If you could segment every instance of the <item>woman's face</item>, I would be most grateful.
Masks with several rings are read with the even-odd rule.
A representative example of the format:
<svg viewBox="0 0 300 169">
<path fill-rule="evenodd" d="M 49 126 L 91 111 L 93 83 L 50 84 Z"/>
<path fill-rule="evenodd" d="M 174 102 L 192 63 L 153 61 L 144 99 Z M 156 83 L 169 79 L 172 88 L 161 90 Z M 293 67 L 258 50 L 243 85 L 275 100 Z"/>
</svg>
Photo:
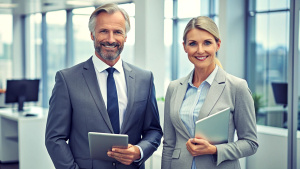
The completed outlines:
<svg viewBox="0 0 300 169">
<path fill-rule="evenodd" d="M 221 40 L 220 39 L 217 43 L 214 36 L 208 32 L 206 31 L 194 28 L 190 30 L 187 34 L 186 39 L 186 43 L 183 42 L 184 49 L 185 51 L 188 55 L 189 60 L 194 64 L 195 68 L 206 69 L 208 69 L 212 71 L 215 67 L 215 61 L 214 61 L 216 53 L 219 49 L 220 48 Z"/>
</svg>

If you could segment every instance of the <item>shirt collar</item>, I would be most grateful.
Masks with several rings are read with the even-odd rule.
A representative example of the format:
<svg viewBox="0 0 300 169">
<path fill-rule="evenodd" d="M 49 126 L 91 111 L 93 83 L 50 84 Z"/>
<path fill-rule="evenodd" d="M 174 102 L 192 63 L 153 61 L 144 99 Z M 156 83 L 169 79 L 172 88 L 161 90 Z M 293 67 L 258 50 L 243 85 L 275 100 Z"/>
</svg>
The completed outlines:
<svg viewBox="0 0 300 169">
<path fill-rule="evenodd" d="M 97 71 L 101 73 L 101 72 L 106 71 L 106 69 L 110 67 L 110 66 L 105 63 L 98 58 L 97 56 L 93 55 L 92 59 L 94 66 L 95 67 Z M 121 57 L 113 67 L 114 68 L 119 72 L 122 72 L 123 68 L 122 66 L 122 62 Z"/>
<path fill-rule="evenodd" d="M 216 75 L 219 68 L 219 67 L 217 64 L 215 68 L 213 71 L 207 78 L 204 82 L 206 81 L 207 83 L 211 85 Z M 190 76 L 188 82 L 190 86 L 195 87 L 192 82 L 194 71 L 193 71 Z"/>
</svg>

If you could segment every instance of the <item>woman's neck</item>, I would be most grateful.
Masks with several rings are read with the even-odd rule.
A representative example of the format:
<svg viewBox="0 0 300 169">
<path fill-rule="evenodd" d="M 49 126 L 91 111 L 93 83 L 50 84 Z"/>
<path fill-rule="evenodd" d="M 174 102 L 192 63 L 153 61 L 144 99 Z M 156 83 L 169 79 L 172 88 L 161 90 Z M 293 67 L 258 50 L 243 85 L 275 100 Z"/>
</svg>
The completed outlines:
<svg viewBox="0 0 300 169">
<path fill-rule="evenodd" d="M 195 67 L 194 73 L 192 81 L 193 85 L 198 88 L 201 84 L 202 82 L 206 80 L 208 76 L 212 73 L 215 68 L 215 66 L 212 68 L 206 68 L 200 69 L 202 68 L 197 68 Z"/>
</svg>

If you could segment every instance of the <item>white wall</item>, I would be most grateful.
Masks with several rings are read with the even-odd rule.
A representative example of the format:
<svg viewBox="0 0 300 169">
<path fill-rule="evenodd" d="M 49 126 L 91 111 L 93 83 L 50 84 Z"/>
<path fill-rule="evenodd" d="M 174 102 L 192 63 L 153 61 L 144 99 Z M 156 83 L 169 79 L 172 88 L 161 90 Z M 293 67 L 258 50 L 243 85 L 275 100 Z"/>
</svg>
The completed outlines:
<svg viewBox="0 0 300 169">
<path fill-rule="evenodd" d="M 221 39 L 221 47 L 218 53 L 219 60 L 220 60 L 225 70 L 229 73 L 241 78 L 245 78 L 245 50 L 246 26 L 245 28 L 246 23 L 245 16 L 246 18 L 245 5 L 246 1 L 236 0 L 219 0 L 219 27 Z"/>
<path fill-rule="evenodd" d="M 23 28 L 22 27 L 22 21 L 21 16 L 14 15 L 13 20 L 13 38 L 12 53 L 12 57 L 13 63 L 12 61 L 13 69 L 13 78 L 17 79 L 18 78 L 22 78 L 23 76 L 23 68 L 22 63 L 24 62 L 23 59 L 23 55 L 22 51 L 23 45 L 23 41 L 22 36 L 23 38 L 22 32 Z"/>
<path fill-rule="evenodd" d="M 164 0 L 134 0 L 135 6 L 135 55 L 134 64 L 142 68 L 147 69 L 152 71 L 154 75 L 154 81 L 156 89 L 156 96 L 161 97 L 165 95 L 164 91 L 165 69 L 165 62 L 164 55 L 165 57 L 164 44 Z"/>
<path fill-rule="evenodd" d="M 257 127 L 258 135 L 257 134 L 258 139 L 259 147 L 257 151 L 254 155 L 247 158 L 247 169 L 259 169 L 257 168 L 266 169 L 283 169 L 287 168 L 287 151 L 288 144 L 287 133 L 288 133 L 287 129 L 272 127 L 266 126 L 262 126 L 258 125 Z M 300 133 L 298 130 L 297 145 L 300 145 Z M 300 169 L 300 160 L 298 160 L 297 163 L 297 169 Z M 300 152 L 300 146 L 298 146 L 297 149 L 297 153 L 299 156 Z"/>
</svg>

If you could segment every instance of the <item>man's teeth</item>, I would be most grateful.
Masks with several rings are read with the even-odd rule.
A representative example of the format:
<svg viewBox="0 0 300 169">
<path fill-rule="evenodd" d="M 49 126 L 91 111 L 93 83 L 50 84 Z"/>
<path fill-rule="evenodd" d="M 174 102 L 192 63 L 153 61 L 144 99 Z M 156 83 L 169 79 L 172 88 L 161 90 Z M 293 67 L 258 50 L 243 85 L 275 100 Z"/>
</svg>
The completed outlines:
<svg viewBox="0 0 300 169">
<path fill-rule="evenodd" d="M 112 46 L 105 45 L 105 47 L 110 48 L 114 48 L 115 46 L 114 45 Z"/>
</svg>

